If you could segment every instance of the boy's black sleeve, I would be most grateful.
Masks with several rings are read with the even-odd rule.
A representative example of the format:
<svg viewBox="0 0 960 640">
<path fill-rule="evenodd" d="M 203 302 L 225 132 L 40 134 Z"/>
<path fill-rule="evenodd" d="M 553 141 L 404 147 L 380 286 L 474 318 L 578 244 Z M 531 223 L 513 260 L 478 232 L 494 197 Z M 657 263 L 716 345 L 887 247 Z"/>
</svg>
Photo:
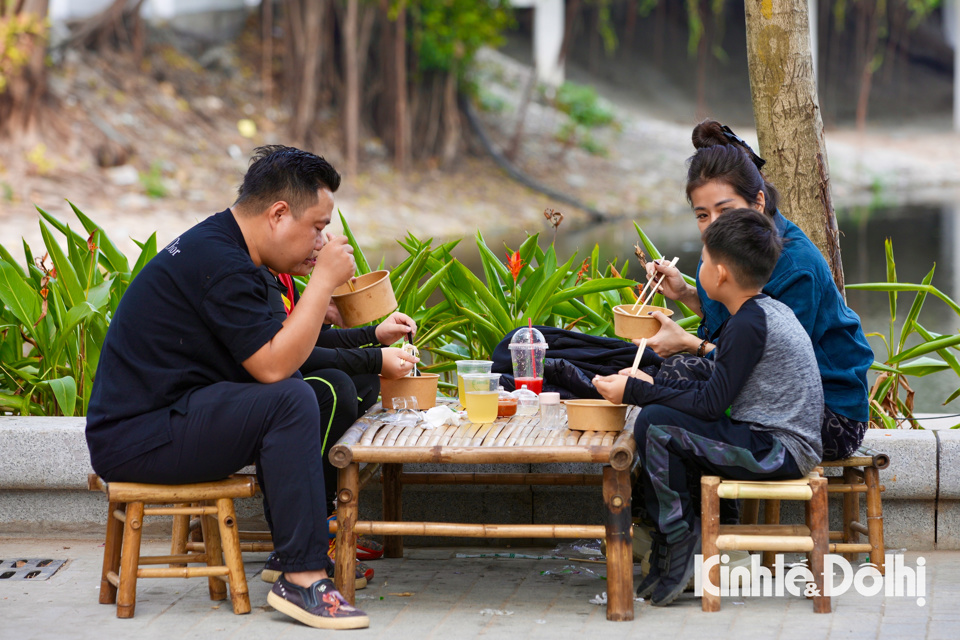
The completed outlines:
<svg viewBox="0 0 960 640">
<path fill-rule="evenodd" d="M 624 402 L 637 405 L 658 404 L 674 408 L 695 417 L 706 420 L 718 419 L 732 403 L 748 379 L 763 354 L 767 331 L 765 315 L 759 305 L 748 302 L 743 305 L 737 314 L 729 319 L 721 334 L 716 351 L 716 364 L 713 374 L 706 381 L 672 380 L 666 384 L 657 383 L 651 384 L 636 378 L 630 378 L 625 386 Z"/>
<path fill-rule="evenodd" d="M 372 346 L 381 347 L 376 337 L 376 326 L 372 326 L 348 329 L 335 329 L 330 325 L 324 325 L 316 343 L 318 347 L 348 349 L 357 349 Z"/>
<path fill-rule="evenodd" d="M 382 366 L 382 352 L 379 348 L 363 349 L 335 349 L 315 347 L 306 361 L 298 370 L 305 375 L 323 369 L 340 369 L 349 375 L 372 374 L 380 373 Z"/>
</svg>

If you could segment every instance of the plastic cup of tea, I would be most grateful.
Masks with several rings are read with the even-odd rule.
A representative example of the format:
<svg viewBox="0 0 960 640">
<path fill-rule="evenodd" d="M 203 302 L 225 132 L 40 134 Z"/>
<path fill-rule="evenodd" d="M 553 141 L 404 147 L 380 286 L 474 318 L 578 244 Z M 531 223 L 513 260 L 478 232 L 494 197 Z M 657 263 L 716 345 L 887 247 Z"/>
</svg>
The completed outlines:
<svg viewBox="0 0 960 640">
<path fill-rule="evenodd" d="M 457 367 L 458 387 L 458 397 L 462 405 L 466 408 L 464 385 L 462 375 L 468 373 L 490 373 L 493 362 L 489 360 L 461 360 L 456 363 Z"/>
<path fill-rule="evenodd" d="M 513 368 L 515 387 L 519 389 L 526 385 L 528 390 L 538 394 L 542 391 L 544 362 L 548 346 L 542 333 L 534 328 L 522 327 L 516 331 L 508 347 L 511 353 Z"/>
<path fill-rule="evenodd" d="M 465 394 L 464 396 L 468 419 L 474 423 L 488 423 L 496 420 L 498 411 L 500 373 L 467 373 L 462 375 Z"/>
</svg>

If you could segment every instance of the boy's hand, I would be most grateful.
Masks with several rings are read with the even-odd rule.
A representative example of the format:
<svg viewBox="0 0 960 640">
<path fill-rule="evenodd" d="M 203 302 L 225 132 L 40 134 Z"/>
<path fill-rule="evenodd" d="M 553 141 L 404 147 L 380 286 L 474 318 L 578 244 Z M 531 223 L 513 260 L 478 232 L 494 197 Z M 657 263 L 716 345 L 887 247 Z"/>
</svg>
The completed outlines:
<svg viewBox="0 0 960 640">
<path fill-rule="evenodd" d="M 401 349 L 392 347 L 382 348 L 382 363 L 381 374 L 384 378 L 391 379 L 397 379 L 407 375 L 413 370 L 413 364 L 419 362 L 419 359 L 405 352 Z"/>
<path fill-rule="evenodd" d="M 601 376 L 595 376 L 592 381 L 595 387 L 602 397 L 612 403 L 617 404 L 622 403 L 625 388 L 628 378 L 626 375 L 619 375 Z"/>
<path fill-rule="evenodd" d="M 660 356 L 665 358 L 683 352 L 696 353 L 700 340 L 682 328 L 670 318 L 659 311 L 654 311 L 650 314 L 661 322 L 661 327 L 655 335 L 647 340 L 647 347 L 653 350 Z M 640 342 L 636 339 L 635 344 Z"/>
<path fill-rule="evenodd" d="M 324 318 L 324 324 L 331 324 L 343 328 L 344 324 L 338 308 L 335 303 L 331 300 Z"/>
<path fill-rule="evenodd" d="M 417 326 L 415 321 L 405 314 L 399 312 L 395 312 L 376 328 L 376 337 L 381 344 L 389 345 L 394 343 L 402 338 L 406 338 L 408 341 L 412 342 L 416 334 Z"/>
<path fill-rule="evenodd" d="M 631 368 L 624 368 L 617 373 L 622 376 L 633 377 L 642 380 L 651 384 L 654 384 L 653 378 L 645 372 L 638 370 L 631 376 Z"/>
</svg>

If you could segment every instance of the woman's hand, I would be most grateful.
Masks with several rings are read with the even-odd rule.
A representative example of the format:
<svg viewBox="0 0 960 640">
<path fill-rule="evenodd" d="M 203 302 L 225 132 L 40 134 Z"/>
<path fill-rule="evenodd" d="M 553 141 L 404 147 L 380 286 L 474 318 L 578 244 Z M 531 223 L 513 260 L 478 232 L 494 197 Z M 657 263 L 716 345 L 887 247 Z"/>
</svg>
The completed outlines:
<svg viewBox="0 0 960 640">
<path fill-rule="evenodd" d="M 648 281 L 653 280 L 654 282 L 650 285 L 656 284 L 663 276 L 663 280 L 657 288 L 659 293 L 671 300 L 677 300 L 682 296 L 686 295 L 689 286 L 683 278 L 678 269 L 667 260 L 662 259 L 658 261 L 648 261 L 645 266 L 647 274 Z M 647 293 L 649 296 L 649 287 Z"/>
<path fill-rule="evenodd" d="M 663 280 L 656 290 L 668 299 L 681 302 L 697 314 L 702 315 L 700 303 L 696 287 L 691 285 L 686 282 L 678 269 L 665 259 L 658 261 L 650 261 L 645 264 L 648 281 L 653 280 L 652 286 L 663 276 Z M 646 293 L 649 297 L 649 288 Z"/>
<path fill-rule="evenodd" d="M 660 357 L 667 357 L 682 352 L 696 353 L 700 340 L 686 331 L 671 319 L 659 311 L 653 311 L 651 315 L 659 320 L 661 324 L 660 330 L 652 337 L 647 340 L 646 346 L 655 351 Z M 634 343 L 639 344 L 640 340 L 634 340 Z"/>
<path fill-rule="evenodd" d="M 399 312 L 395 312 L 376 328 L 376 338 L 382 344 L 389 345 L 394 343 L 402 338 L 406 338 L 408 341 L 412 342 L 416 334 L 417 326 L 414 320 L 405 314 Z"/>
<path fill-rule="evenodd" d="M 419 359 L 405 352 L 401 349 L 392 347 L 382 348 L 382 361 L 381 374 L 384 378 L 391 379 L 397 379 L 407 375 L 412 371 L 415 363 L 419 362 Z"/>
</svg>

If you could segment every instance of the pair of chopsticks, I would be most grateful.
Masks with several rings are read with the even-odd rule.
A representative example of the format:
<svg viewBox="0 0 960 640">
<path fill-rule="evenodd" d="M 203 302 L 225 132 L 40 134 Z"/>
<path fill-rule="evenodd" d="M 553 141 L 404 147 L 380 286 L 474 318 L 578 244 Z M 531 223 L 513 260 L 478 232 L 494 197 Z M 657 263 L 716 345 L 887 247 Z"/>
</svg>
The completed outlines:
<svg viewBox="0 0 960 640">
<path fill-rule="evenodd" d="M 648 280 L 636 302 L 631 309 L 631 314 L 636 315 L 640 315 L 644 307 L 650 302 L 667 275 L 664 272 L 654 285 L 645 299 L 644 296 L 653 279 Z M 679 259 L 679 257 L 675 257 L 669 264 L 669 266 L 675 266 Z M 636 308 L 637 304 L 642 301 L 638 312 Z"/>
</svg>

